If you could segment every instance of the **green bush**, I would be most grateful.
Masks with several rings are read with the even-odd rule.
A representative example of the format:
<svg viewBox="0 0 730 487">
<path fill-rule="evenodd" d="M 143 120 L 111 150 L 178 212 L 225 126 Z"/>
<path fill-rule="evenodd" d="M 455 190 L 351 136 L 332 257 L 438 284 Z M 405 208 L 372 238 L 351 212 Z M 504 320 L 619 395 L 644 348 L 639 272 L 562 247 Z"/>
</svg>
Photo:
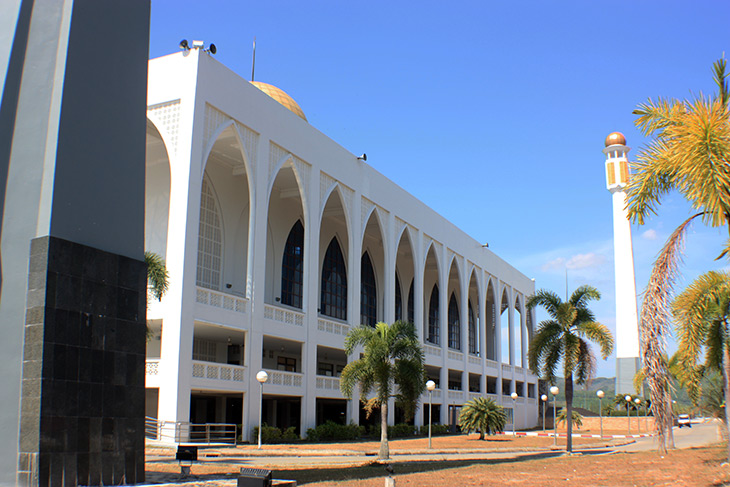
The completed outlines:
<svg viewBox="0 0 730 487">
<path fill-rule="evenodd" d="M 300 439 L 299 435 L 296 432 L 295 426 L 291 426 L 285 430 L 281 433 L 281 439 L 284 441 L 295 441 Z"/>
<path fill-rule="evenodd" d="M 416 426 L 403 423 L 388 426 L 388 439 L 399 438 L 405 438 L 417 436 L 419 434 L 419 430 Z M 368 431 L 368 436 L 375 438 L 380 438 L 380 424 L 372 424 Z"/>
<path fill-rule="evenodd" d="M 326 441 L 352 440 L 357 439 L 364 435 L 365 431 L 365 427 L 356 425 L 352 423 L 345 425 L 339 424 L 332 421 L 328 421 L 313 428 L 309 428 L 306 434 L 307 440 L 315 442 Z"/>
<path fill-rule="evenodd" d="M 262 443 L 274 443 L 279 442 L 282 438 L 282 432 L 278 427 L 270 426 L 264 423 L 261 430 L 261 439 Z M 258 426 L 255 426 L 252 431 L 253 435 L 254 441 L 258 441 Z"/>
<path fill-rule="evenodd" d="M 432 424 L 432 436 L 449 434 L 450 430 L 449 425 L 436 424 Z M 424 436 L 428 436 L 428 424 L 420 426 L 420 435 Z"/>
</svg>

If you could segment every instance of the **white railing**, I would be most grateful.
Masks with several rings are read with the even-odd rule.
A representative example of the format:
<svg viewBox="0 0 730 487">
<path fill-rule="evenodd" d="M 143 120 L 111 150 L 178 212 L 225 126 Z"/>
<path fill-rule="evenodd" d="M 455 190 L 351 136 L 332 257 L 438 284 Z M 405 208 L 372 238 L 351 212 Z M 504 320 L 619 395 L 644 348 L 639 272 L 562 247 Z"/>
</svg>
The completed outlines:
<svg viewBox="0 0 730 487">
<path fill-rule="evenodd" d="M 435 398 L 439 398 L 439 400 L 442 396 L 442 390 L 437 388 L 432 391 L 432 397 Z M 428 398 L 428 392 L 424 393 L 425 397 Z"/>
<path fill-rule="evenodd" d="M 273 370 L 266 370 L 269 376 L 267 384 L 296 387 L 301 387 L 303 382 L 303 374 L 299 373 L 279 371 Z"/>
<path fill-rule="evenodd" d="M 303 326 L 304 322 L 304 315 L 303 313 L 290 310 L 284 308 L 267 305 L 264 305 L 264 317 L 271 320 L 290 325 L 299 326 Z"/>
<path fill-rule="evenodd" d="M 463 353 L 450 350 L 448 350 L 448 358 L 454 360 L 463 362 L 464 357 Z"/>
<path fill-rule="evenodd" d="M 487 367 L 495 368 L 495 369 L 499 367 L 499 363 L 493 360 L 486 359 L 486 363 Z"/>
<path fill-rule="evenodd" d="M 525 402 L 525 398 L 523 397 L 519 397 L 516 399 L 516 403 L 519 404 L 524 404 Z"/>
<path fill-rule="evenodd" d="M 531 404 L 536 404 L 537 402 L 537 398 L 530 397 L 529 399 L 528 397 L 528 403 Z"/>
<path fill-rule="evenodd" d="M 502 364 L 502 372 L 505 373 L 511 373 L 513 369 L 511 365 L 507 364 Z"/>
<path fill-rule="evenodd" d="M 427 355 L 432 355 L 438 357 L 442 355 L 441 349 L 433 346 L 427 345 L 424 344 L 424 350 Z"/>
<path fill-rule="evenodd" d="M 340 379 L 335 377 L 322 377 L 318 376 L 316 379 L 316 388 L 322 390 L 331 390 L 340 391 Z"/>
<path fill-rule="evenodd" d="M 245 367 L 214 363 L 207 362 L 193 361 L 192 377 L 197 378 L 219 380 L 238 382 L 244 382 L 244 377 Z"/>
<path fill-rule="evenodd" d="M 345 336 L 347 335 L 350 329 L 350 326 L 344 323 L 340 323 L 322 318 L 318 318 L 318 330 L 321 331 L 338 335 Z"/>
<path fill-rule="evenodd" d="M 155 360 L 147 360 L 145 366 L 145 371 L 146 375 L 155 376 L 159 375 L 159 359 Z"/>
<path fill-rule="evenodd" d="M 239 297 L 216 291 L 200 287 L 197 287 L 196 296 L 196 302 L 202 304 L 227 310 L 242 313 L 246 313 L 248 308 L 248 300 L 245 298 Z"/>
<path fill-rule="evenodd" d="M 463 400 L 464 395 L 463 391 L 448 390 L 448 399 L 453 400 Z"/>
<path fill-rule="evenodd" d="M 497 402 L 498 398 L 499 397 L 495 394 L 486 394 L 486 396 L 487 398 L 492 400 L 496 402 Z"/>
<path fill-rule="evenodd" d="M 481 358 L 477 356 L 469 355 L 468 358 L 468 362 L 471 364 L 480 365 L 482 362 Z"/>
<path fill-rule="evenodd" d="M 469 399 L 472 400 L 477 398 L 482 397 L 481 393 L 475 392 L 469 392 Z"/>
</svg>

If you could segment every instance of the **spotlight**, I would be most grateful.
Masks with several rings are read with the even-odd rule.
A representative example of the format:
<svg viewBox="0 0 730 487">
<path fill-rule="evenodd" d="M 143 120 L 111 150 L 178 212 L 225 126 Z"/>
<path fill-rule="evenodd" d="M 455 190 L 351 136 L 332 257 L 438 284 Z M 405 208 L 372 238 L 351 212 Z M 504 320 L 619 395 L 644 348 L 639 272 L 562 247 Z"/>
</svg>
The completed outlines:
<svg viewBox="0 0 730 487">
<path fill-rule="evenodd" d="M 358 160 L 367 161 L 367 156 L 364 152 L 361 156 L 357 157 Z"/>
<path fill-rule="evenodd" d="M 191 49 L 190 48 L 187 39 L 184 39 L 180 41 L 179 45 L 180 49 L 187 50 Z"/>
<path fill-rule="evenodd" d="M 207 51 L 214 55 L 217 53 L 217 49 L 215 45 L 216 44 L 211 43 Z"/>
</svg>

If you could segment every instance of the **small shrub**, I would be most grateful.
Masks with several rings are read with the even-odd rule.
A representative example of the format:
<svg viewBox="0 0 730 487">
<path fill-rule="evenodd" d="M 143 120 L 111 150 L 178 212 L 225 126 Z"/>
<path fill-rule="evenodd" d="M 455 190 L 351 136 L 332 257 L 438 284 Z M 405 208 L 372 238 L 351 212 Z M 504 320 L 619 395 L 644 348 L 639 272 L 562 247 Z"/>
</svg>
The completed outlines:
<svg viewBox="0 0 730 487">
<path fill-rule="evenodd" d="M 295 441 L 300 439 L 299 435 L 296 432 L 295 426 L 291 426 L 285 430 L 281 433 L 281 439 L 284 441 Z"/>
<path fill-rule="evenodd" d="M 417 428 L 415 426 L 403 423 L 398 424 L 394 425 L 388 427 L 388 434 L 389 438 L 403 438 L 412 437 L 416 435 Z"/>
<path fill-rule="evenodd" d="M 436 424 L 432 424 L 432 436 L 440 435 L 444 435 L 449 433 L 449 425 Z M 420 426 L 420 435 L 424 436 L 428 436 L 428 424 Z"/>
<path fill-rule="evenodd" d="M 282 438 L 282 433 L 280 429 L 276 427 L 268 425 L 264 423 L 261 430 L 261 439 L 262 443 L 274 443 L 279 442 Z M 252 431 L 253 435 L 254 441 L 258 441 L 258 426 L 255 426 Z"/>
<path fill-rule="evenodd" d="M 339 424 L 332 421 L 328 421 L 314 428 L 307 429 L 307 440 L 315 442 L 326 441 L 351 440 L 357 439 L 363 435 L 366 429 L 362 426 L 359 426 L 352 423 L 345 425 Z"/>
</svg>

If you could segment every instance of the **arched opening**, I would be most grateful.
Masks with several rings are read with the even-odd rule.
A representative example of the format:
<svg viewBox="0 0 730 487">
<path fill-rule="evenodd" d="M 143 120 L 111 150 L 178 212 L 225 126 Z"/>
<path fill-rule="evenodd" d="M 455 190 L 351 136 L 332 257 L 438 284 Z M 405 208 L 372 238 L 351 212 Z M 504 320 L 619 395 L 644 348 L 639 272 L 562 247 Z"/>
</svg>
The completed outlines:
<svg viewBox="0 0 730 487">
<path fill-rule="evenodd" d="M 247 171 L 243 155 L 243 149 L 239 141 L 235 128 L 231 125 L 222 131 L 211 149 L 207 159 L 201 185 L 201 196 L 197 277 L 198 285 L 214 289 L 225 289 L 225 292 L 247 296 L 250 211 L 250 191 Z"/>
<path fill-rule="evenodd" d="M 325 253 L 322 271 L 321 286 L 321 294 L 320 311 L 323 315 L 342 320 L 346 320 L 347 316 L 347 276 L 344 258 L 339 244 L 336 238 L 333 237 Z"/>
<path fill-rule="evenodd" d="M 468 352 L 472 355 L 481 356 L 481 337 L 479 331 L 480 327 L 479 314 L 479 294 L 475 272 L 472 269 L 468 291 Z"/>
<path fill-rule="evenodd" d="M 428 250 L 425 261 L 423 274 L 424 310 L 423 315 L 425 319 L 423 324 L 424 328 L 424 337 L 426 342 L 437 345 L 440 345 L 439 280 L 439 271 L 437 258 L 432 244 Z"/>
<path fill-rule="evenodd" d="M 519 296 L 515 298 L 514 313 L 514 361 L 516 366 L 524 367 L 523 360 L 522 339 L 523 331 L 522 314 Z"/>
<path fill-rule="evenodd" d="M 449 299 L 447 312 L 448 330 L 448 348 L 455 350 L 462 350 L 462 330 L 461 332 L 462 321 L 460 312 L 461 292 L 461 286 L 460 273 L 455 259 L 452 259 L 448 280 L 448 295 Z"/>
<path fill-rule="evenodd" d="M 449 301 L 448 310 L 448 347 L 455 350 L 461 350 L 461 337 L 460 316 L 458 302 L 455 293 L 451 293 Z"/>
<path fill-rule="evenodd" d="M 385 264 L 385 256 L 382 231 L 375 209 L 370 215 L 365 226 L 362 242 L 361 269 L 361 323 L 373 326 L 379 321 L 383 319 L 383 290 L 385 286 L 383 280 Z"/>
<path fill-rule="evenodd" d="M 491 279 L 490 279 L 488 284 L 486 296 L 485 309 L 485 314 L 486 354 L 486 358 L 490 360 L 497 360 L 497 351 L 498 349 L 496 327 L 496 319 L 497 315 L 496 310 L 496 293 L 493 285 Z"/>
<path fill-rule="evenodd" d="M 273 183 L 269 197 L 267 222 L 266 275 L 264 301 L 269 304 L 277 303 L 302 309 L 305 301 L 303 284 L 304 280 L 305 223 L 303 199 L 296 172 L 290 159 L 280 169 Z"/>
<path fill-rule="evenodd" d="M 378 320 L 377 313 L 378 308 L 377 297 L 377 289 L 375 275 L 371 259 L 367 251 L 362 255 L 361 262 L 361 323 L 369 326 L 374 327 Z"/>
<path fill-rule="evenodd" d="M 145 174 L 145 251 L 149 251 L 166 258 L 170 195 L 170 181 L 171 181 L 169 156 L 164 142 L 159 132 L 152 122 L 148 118 L 146 135 Z"/>
<path fill-rule="evenodd" d="M 402 234 L 397 248 L 396 259 L 396 320 L 406 320 L 411 322 L 415 322 L 414 309 L 414 302 L 413 287 L 415 266 L 413 252 L 409 232 L 406 228 Z"/>
<path fill-rule="evenodd" d="M 507 294 L 507 289 L 503 289 L 500 311 L 501 337 L 501 351 L 502 349 L 501 359 L 502 363 L 507 363 L 512 364 L 513 360 L 510 354 L 511 346 L 512 346 L 510 332 L 510 312 Z"/>
<path fill-rule="evenodd" d="M 348 282 L 347 262 L 348 256 L 348 228 L 343 204 L 338 190 L 334 189 L 329 196 L 323 210 L 320 227 L 319 256 L 321 281 L 320 282 L 319 312 L 323 315 L 345 321 L 348 319 L 348 300 L 347 296 Z"/>
</svg>

